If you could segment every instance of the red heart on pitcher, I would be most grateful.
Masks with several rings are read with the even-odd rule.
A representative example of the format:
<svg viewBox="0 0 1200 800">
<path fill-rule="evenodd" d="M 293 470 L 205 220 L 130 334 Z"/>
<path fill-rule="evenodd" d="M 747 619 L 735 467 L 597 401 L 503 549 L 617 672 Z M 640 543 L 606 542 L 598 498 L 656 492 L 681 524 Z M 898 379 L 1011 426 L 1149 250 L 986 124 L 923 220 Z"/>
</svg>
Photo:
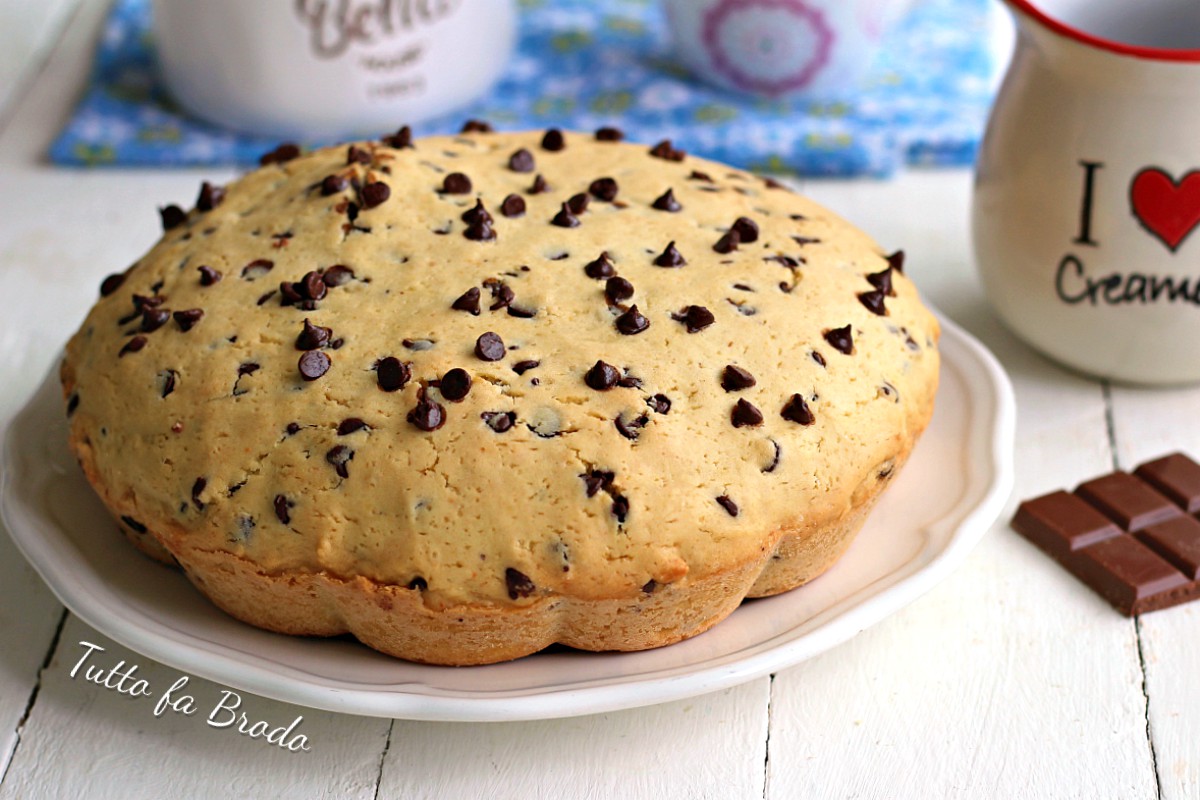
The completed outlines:
<svg viewBox="0 0 1200 800">
<path fill-rule="evenodd" d="M 1130 197 L 1134 214 L 1142 225 L 1174 252 L 1200 222 L 1200 171 L 1190 171 L 1177 183 L 1163 170 L 1154 167 L 1144 169 L 1136 174 L 1130 188 Z"/>
</svg>

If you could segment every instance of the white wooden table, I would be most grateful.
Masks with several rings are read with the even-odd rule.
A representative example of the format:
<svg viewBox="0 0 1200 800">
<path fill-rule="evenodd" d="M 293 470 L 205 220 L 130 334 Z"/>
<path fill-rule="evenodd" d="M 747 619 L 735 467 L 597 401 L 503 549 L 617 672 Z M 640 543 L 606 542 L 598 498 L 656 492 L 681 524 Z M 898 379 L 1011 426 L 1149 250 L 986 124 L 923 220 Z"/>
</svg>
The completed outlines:
<svg viewBox="0 0 1200 800">
<path fill-rule="evenodd" d="M 999 797 L 1200 798 L 1200 603 L 1131 620 L 1121 617 L 1007 527 L 1015 500 L 961 569 L 922 599 L 849 643 L 806 663 L 728 691 L 644 709 L 555 721 L 505 724 L 439 724 L 340 716 L 245 695 L 244 709 L 277 725 L 302 715 L 312 751 L 292 754 L 173 713 L 155 719 L 149 705 L 70 676 L 84 640 L 104 646 L 110 663 L 123 658 L 155 686 L 168 685 L 182 673 L 119 647 L 65 612 L 5 536 L 0 536 L 0 798 L 428 797 L 587 798 Z M 44 148 L 65 117 L 86 72 L 102 2 L 0 0 L 0 414 L 5 421 L 23 403 L 93 299 L 100 278 L 132 261 L 158 237 L 154 203 L 190 199 L 200 175 L 186 172 L 67 171 L 42 164 Z M 1019 405 L 1017 497 L 1033 496 L 1175 448 L 1200 455 L 1200 390 L 1148 391 L 1112 387 L 1068 374 L 1029 351 L 1001 329 L 986 306 L 972 268 L 966 222 L 971 177 L 964 171 L 907 174 L 890 182 L 809 183 L 805 191 L 872 231 L 885 247 L 905 247 L 913 275 L 928 297 L 992 348 L 1013 377 Z M 193 679 L 191 687 L 217 697 L 222 687 Z"/>
</svg>

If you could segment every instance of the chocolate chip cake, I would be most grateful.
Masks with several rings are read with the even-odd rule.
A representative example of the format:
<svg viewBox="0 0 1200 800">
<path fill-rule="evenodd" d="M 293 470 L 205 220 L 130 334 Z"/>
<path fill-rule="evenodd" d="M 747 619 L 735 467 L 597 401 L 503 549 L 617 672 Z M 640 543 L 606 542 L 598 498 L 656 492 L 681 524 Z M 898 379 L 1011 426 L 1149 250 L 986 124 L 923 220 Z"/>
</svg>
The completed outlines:
<svg viewBox="0 0 1200 800">
<path fill-rule="evenodd" d="M 589 650 L 639 650 L 701 634 L 747 598 L 784 592 L 817 577 L 838 559 L 930 419 L 938 374 L 938 326 L 906 276 L 901 252 L 888 254 L 848 223 L 775 182 L 685 154 L 666 141 L 652 147 L 624 142 L 619 131 L 499 133 L 474 123 L 458 136 L 414 140 L 409 132 L 308 153 L 286 145 L 264 156 L 262 167 L 225 187 L 204 183 L 192 210 L 162 207 L 163 239 L 130 268 L 103 281 L 101 297 L 67 347 L 62 373 L 71 444 L 88 478 L 127 536 L 147 554 L 180 566 L 198 589 L 231 616 L 276 632 L 320 636 L 350 633 L 369 646 L 401 658 L 436 664 L 483 664 L 529 655 L 555 642 Z"/>
</svg>

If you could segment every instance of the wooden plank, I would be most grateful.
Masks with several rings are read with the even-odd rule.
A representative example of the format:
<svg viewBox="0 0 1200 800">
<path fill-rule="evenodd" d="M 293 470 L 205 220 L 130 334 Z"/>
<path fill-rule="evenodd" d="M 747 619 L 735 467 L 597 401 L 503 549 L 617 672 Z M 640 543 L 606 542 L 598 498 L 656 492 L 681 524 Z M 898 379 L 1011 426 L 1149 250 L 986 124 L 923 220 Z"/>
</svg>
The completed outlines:
<svg viewBox="0 0 1200 800">
<path fill-rule="evenodd" d="M 241 797 L 268 798 L 373 798 L 390 721 L 321 712 L 242 693 L 237 711 L 223 710 L 235 704 L 226 687 L 193 677 L 171 697 L 193 696 L 196 712 L 189 716 L 167 708 L 156 718 L 154 711 L 164 692 L 185 674 L 120 647 L 71 616 L 64 629 L 58 651 L 44 673 L 40 694 L 0 792 L 0 798 L 63 797 L 123 800 L 130 797 L 184 798 Z M 310 750 L 292 752 L 264 739 L 241 734 L 236 726 L 218 727 L 236 713 L 245 713 L 252 723 L 262 720 L 272 728 L 286 729 L 300 716 L 301 721 L 281 738 L 296 747 L 307 746 Z M 88 667 L 116 670 L 99 677 L 115 687 L 131 665 L 138 667 L 123 683 L 128 692 L 139 678 L 147 682 L 150 696 L 135 696 L 89 682 Z M 91 652 L 81 642 L 99 645 L 106 650 Z"/>
<path fill-rule="evenodd" d="M 1200 797 L 1200 756 L 1195 745 L 1200 741 L 1200 690 L 1195 677 L 1200 674 L 1200 649 L 1195 646 L 1200 625 L 1200 604 L 1195 603 L 1140 617 L 1139 626 L 1151 736 L 1154 743 L 1162 799 L 1177 800 Z M 1195 422 L 1200 403 L 1200 388 L 1146 389 L 1114 387 L 1112 391 L 1114 431 L 1120 467 L 1127 469 L 1165 453 L 1182 450 L 1200 461 L 1200 429 Z M 1186 308 L 1176 313 L 1191 313 Z"/>
<path fill-rule="evenodd" d="M 36 3 L 25 0 L 0 0 L 0 74 L 0 120 L 4 119 L 8 110 L 42 65 L 81 0 L 40 0 Z"/>
<path fill-rule="evenodd" d="M 1151 797 L 1155 793 L 1134 627 L 1007 527 L 1016 500 L 960 570 L 917 603 L 835 651 L 778 675 L 772 700 L 767 797 L 828 796 L 880 797 L 1013 796 Z M 1103 394 L 1098 384 L 1065 373 L 1015 341 L 991 315 L 971 274 L 963 219 L 969 196 L 968 183 L 955 187 L 949 178 L 919 177 L 903 191 L 894 184 L 807 187 L 830 206 L 860 209 L 857 221 L 893 248 L 896 236 L 906 234 L 912 272 L 925 292 L 990 346 L 1010 370 L 1021 410 L 1017 440 L 1017 497 L 1032 496 L 1103 472 L 1111 465 Z"/>
<path fill-rule="evenodd" d="M 382 774 L 379 797 L 417 798 L 574 798 L 594 800 L 613 798 L 683 798 L 724 800 L 763 797 L 763 789 L 769 679 L 763 678 L 742 686 L 697 698 L 634 710 L 552 721 L 483 724 L 395 722 Z"/>
</svg>

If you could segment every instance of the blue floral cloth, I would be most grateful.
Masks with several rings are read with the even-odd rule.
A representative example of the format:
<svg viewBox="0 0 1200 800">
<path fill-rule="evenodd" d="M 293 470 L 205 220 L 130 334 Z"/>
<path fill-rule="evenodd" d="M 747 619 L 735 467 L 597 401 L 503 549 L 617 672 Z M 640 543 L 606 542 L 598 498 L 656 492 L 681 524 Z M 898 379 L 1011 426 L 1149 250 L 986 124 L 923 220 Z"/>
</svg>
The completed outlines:
<svg viewBox="0 0 1200 800">
<path fill-rule="evenodd" d="M 618 124 L 631 139 L 651 142 L 670 137 L 678 148 L 758 171 L 811 175 L 888 175 L 901 164 L 964 165 L 973 161 L 991 96 L 986 0 L 919 0 L 908 16 L 889 33 L 883 51 L 862 93 L 833 102 L 799 103 L 756 101 L 698 84 L 671 61 L 669 39 L 660 4 L 651 0 L 521 0 L 520 46 L 497 89 L 485 99 L 450 116 L 416 126 L 418 135 L 456 131 L 466 117 L 485 119 L 502 129 L 558 127 L 586 129 Z M 147 0 L 116 0 L 104 25 L 91 81 L 77 109 L 49 152 L 53 162 L 70 165 L 126 165 L 164 167 L 253 164 L 278 142 L 224 131 L 189 117 L 170 101 L 157 73 Z"/>
</svg>

